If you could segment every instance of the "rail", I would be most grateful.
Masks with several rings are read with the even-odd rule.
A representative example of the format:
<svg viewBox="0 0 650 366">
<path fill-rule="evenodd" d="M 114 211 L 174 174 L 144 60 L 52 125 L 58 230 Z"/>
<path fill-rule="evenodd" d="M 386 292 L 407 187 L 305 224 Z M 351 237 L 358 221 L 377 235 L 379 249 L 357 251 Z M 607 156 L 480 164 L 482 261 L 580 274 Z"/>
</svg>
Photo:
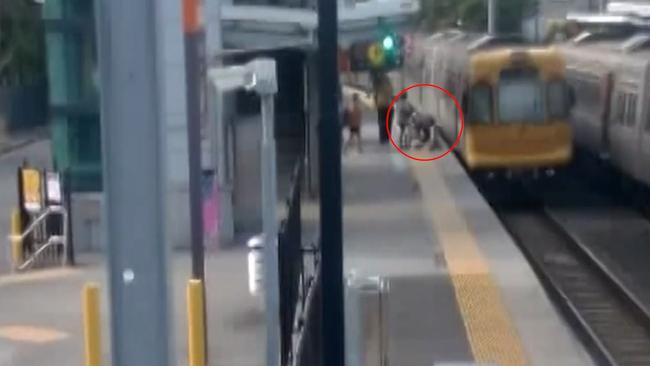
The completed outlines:
<svg viewBox="0 0 650 366">
<path fill-rule="evenodd" d="M 286 366 L 291 355 L 292 339 L 294 320 L 299 298 L 299 290 L 301 283 L 301 277 L 304 271 L 302 252 L 301 195 L 301 178 L 302 164 L 299 160 L 295 166 L 292 174 L 289 195 L 286 201 L 286 218 L 282 220 L 278 234 L 278 250 L 280 297 L 281 363 Z"/>
<path fill-rule="evenodd" d="M 280 296 L 281 365 L 288 366 L 317 365 L 321 355 L 319 351 L 321 314 L 320 309 L 320 281 L 319 248 L 317 244 L 303 246 L 303 233 L 301 209 L 302 201 L 303 158 L 299 158 L 294 167 L 289 193 L 286 203 L 286 216 L 281 222 L 278 238 L 278 249 Z"/>
<path fill-rule="evenodd" d="M 68 215 L 66 208 L 62 206 L 49 206 L 35 218 L 25 230 L 19 235 L 14 234 L 8 236 L 10 243 L 23 241 L 27 238 L 37 233 L 41 236 L 48 233 L 48 226 L 47 228 L 48 219 L 54 216 L 61 216 L 62 231 L 60 235 L 46 235 L 47 239 L 43 242 L 39 243 L 35 243 L 36 247 L 26 260 L 19 264 L 15 264 L 15 269 L 19 271 L 24 270 L 43 259 L 46 260 L 53 258 L 59 258 L 62 265 L 66 265 L 68 261 Z M 62 252 L 57 252 L 57 246 L 62 247 Z"/>
<path fill-rule="evenodd" d="M 321 299 L 322 293 L 320 264 L 316 263 L 314 276 L 307 281 L 307 290 L 305 298 L 305 305 L 302 309 L 297 325 L 295 339 L 296 346 L 291 366 L 321 366 L 321 338 L 322 316 Z"/>
<path fill-rule="evenodd" d="M 74 265 L 74 257 L 71 230 L 71 192 L 69 188 L 70 176 L 69 171 L 61 173 L 55 171 L 41 170 L 31 166 L 26 160 L 17 170 L 17 205 L 12 212 L 10 230 L 8 237 L 12 271 L 22 271 L 34 266 L 63 265 Z"/>
</svg>

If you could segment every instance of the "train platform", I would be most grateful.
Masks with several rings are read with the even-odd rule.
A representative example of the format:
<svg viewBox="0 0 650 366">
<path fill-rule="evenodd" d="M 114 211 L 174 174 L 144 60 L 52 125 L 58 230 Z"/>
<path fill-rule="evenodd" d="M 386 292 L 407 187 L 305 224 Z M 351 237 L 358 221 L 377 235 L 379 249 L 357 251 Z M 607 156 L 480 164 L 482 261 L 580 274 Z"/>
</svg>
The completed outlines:
<svg viewBox="0 0 650 366">
<path fill-rule="evenodd" d="M 452 155 L 434 163 L 415 163 L 400 155 L 389 145 L 378 145 L 375 122 L 364 123 L 364 150 L 361 155 L 351 150 L 343 157 L 345 274 L 355 273 L 362 276 L 381 276 L 389 281 L 388 306 L 388 354 L 391 365 L 449 365 L 470 364 L 507 366 L 538 365 L 592 366 L 592 361 L 553 306 L 523 256 Z M 109 325 L 106 269 L 101 254 L 79 256 L 79 266 L 71 269 L 57 269 L 23 275 L 0 276 L 0 366 L 73 365 L 82 365 L 83 353 L 80 291 L 86 280 L 101 283 L 103 326 L 104 359 L 109 364 Z M 251 296 L 247 290 L 246 247 L 231 247 L 208 253 L 206 257 L 206 292 L 210 365 L 222 366 L 255 366 L 264 364 L 264 306 L 261 298 Z M 184 283 L 190 275 L 190 262 L 188 252 L 173 252 L 170 267 L 170 279 L 175 335 L 175 354 L 179 365 L 186 364 L 187 345 Z M 308 204 L 302 215 L 306 222 L 315 222 L 318 210 Z"/>
<path fill-rule="evenodd" d="M 390 145 L 380 147 L 376 142 L 376 128 L 374 123 L 364 125 L 365 147 L 363 154 L 350 153 L 344 159 L 344 234 L 346 271 L 384 277 L 391 283 L 388 298 L 388 353 L 391 364 L 434 365 L 475 363 L 483 365 L 592 365 L 593 361 L 550 301 L 535 274 L 514 242 L 454 157 L 450 156 L 433 163 L 413 162 L 397 153 Z"/>
<path fill-rule="evenodd" d="M 58 268 L 42 270 L 16 275 L 12 274 L 0 276 L 0 366 L 83 365 L 84 355 L 81 291 L 86 282 L 94 282 L 100 285 L 102 326 L 101 330 L 103 365 L 111 365 L 109 297 L 107 274 L 104 259 L 99 253 L 81 255 L 77 258 L 79 265 L 72 268 Z M 210 365 L 225 366 L 263 366 L 265 334 L 263 300 L 250 295 L 247 287 L 246 248 L 236 247 L 217 253 L 209 253 L 206 257 L 206 288 L 208 344 Z M 187 318 L 185 286 L 191 272 L 190 255 L 185 251 L 171 253 L 169 277 L 171 305 L 170 316 L 173 321 L 173 353 L 176 359 L 176 365 L 187 365 Z"/>
</svg>

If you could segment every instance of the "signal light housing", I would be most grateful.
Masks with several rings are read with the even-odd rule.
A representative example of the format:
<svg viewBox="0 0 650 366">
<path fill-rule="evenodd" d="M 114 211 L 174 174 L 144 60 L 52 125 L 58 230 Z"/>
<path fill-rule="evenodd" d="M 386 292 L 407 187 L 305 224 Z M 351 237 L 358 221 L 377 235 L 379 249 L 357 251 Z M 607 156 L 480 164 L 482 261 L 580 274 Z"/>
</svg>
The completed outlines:
<svg viewBox="0 0 650 366">
<path fill-rule="evenodd" d="M 351 71 L 388 70 L 401 67 L 403 60 L 402 46 L 404 43 L 402 37 L 392 33 L 379 38 L 374 41 L 363 41 L 357 42 L 351 45 L 349 54 L 350 56 L 350 67 Z"/>
</svg>

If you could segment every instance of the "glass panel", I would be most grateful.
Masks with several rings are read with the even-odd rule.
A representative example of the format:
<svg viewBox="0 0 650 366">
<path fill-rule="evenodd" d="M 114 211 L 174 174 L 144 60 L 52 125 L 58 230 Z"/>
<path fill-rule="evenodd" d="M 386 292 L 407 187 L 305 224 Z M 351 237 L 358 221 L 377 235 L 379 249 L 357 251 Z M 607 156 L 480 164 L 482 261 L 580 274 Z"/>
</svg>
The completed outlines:
<svg viewBox="0 0 650 366">
<path fill-rule="evenodd" d="M 637 101 L 637 96 L 633 94 L 629 94 L 628 99 L 628 106 L 627 110 L 626 121 L 628 126 L 634 126 L 635 124 L 636 115 Z"/>
<path fill-rule="evenodd" d="M 473 123 L 490 123 L 492 119 L 492 95 L 490 87 L 486 85 L 482 86 L 477 86 L 473 87 L 470 93 L 469 104 L 469 121 Z"/>
<path fill-rule="evenodd" d="M 536 71 L 520 70 L 509 70 L 502 72 L 498 90 L 499 121 L 503 123 L 509 123 L 518 122 L 527 123 L 536 122 L 540 123 L 544 121 L 544 96 L 542 83 L 538 76 Z"/>
<path fill-rule="evenodd" d="M 569 97 L 567 89 L 567 84 L 563 81 L 553 81 L 549 83 L 547 90 L 547 94 L 548 110 L 549 118 L 566 118 L 568 114 L 568 99 Z"/>
<path fill-rule="evenodd" d="M 617 99 L 616 112 L 615 117 L 616 115 L 615 122 L 617 124 L 623 124 L 624 119 L 625 105 L 625 95 L 621 92 L 617 93 Z"/>
<path fill-rule="evenodd" d="M 101 160 L 101 143 L 99 125 L 99 115 L 85 115 L 83 116 L 71 117 L 68 125 L 69 133 L 69 139 L 68 144 L 72 153 L 71 160 L 73 164 L 99 164 Z"/>
</svg>

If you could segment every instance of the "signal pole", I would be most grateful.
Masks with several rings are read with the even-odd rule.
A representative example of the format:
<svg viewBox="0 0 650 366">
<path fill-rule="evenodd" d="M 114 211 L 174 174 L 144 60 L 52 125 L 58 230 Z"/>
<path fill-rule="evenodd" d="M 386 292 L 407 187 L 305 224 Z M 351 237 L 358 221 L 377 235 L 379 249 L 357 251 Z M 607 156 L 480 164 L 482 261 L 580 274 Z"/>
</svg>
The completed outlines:
<svg viewBox="0 0 650 366">
<path fill-rule="evenodd" d="M 496 34 L 496 1 L 498 0 L 487 0 L 488 2 L 488 32 L 491 36 Z"/>
</svg>

